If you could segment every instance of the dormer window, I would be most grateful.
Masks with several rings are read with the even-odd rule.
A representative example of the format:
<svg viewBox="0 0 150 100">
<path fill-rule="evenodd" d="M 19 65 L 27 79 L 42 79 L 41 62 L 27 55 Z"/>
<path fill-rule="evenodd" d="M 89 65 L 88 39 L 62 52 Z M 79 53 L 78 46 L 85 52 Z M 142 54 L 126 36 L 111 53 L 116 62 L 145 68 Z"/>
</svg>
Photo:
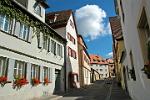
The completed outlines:
<svg viewBox="0 0 150 100">
<path fill-rule="evenodd" d="M 37 15 L 41 16 L 41 6 L 39 4 L 35 4 L 34 6 L 34 10 Z"/>
</svg>

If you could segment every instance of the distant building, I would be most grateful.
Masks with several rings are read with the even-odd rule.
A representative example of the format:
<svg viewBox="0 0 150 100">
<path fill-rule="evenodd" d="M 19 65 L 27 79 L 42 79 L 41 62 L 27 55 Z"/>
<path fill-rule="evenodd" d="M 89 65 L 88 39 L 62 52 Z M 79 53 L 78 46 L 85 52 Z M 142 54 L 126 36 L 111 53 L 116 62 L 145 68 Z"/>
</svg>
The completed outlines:
<svg viewBox="0 0 150 100">
<path fill-rule="evenodd" d="M 67 40 L 67 44 L 65 48 L 66 48 L 65 54 L 66 64 L 65 66 L 66 70 L 65 69 L 66 75 L 66 89 L 74 88 L 78 88 L 80 87 L 79 82 L 80 82 L 79 75 L 79 69 L 78 54 L 78 50 L 77 35 L 77 31 L 75 22 L 74 17 L 72 10 L 62 10 L 64 11 L 59 11 L 47 13 L 46 16 L 46 21 L 51 27 L 55 29 L 55 31 L 59 33 L 59 35 L 60 35 L 66 39 Z"/>
<path fill-rule="evenodd" d="M 87 51 L 87 47 L 84 41 L 84 40 L 81 35 L 78 35 L 78 51 L 79 65 L 79 74 L 80 82 L 80 86 L 89 85 L 91 82 L 91 72 L 90 59 L 89 55 Z"/>
<path fill-rule="evenodd" d="M 64 53 L 66 40 L 61 36 L 45 23 L 45 10 L 48 6 L 45 0 L 0 0 L 0 86 L 0 99 L 5 100 L 28 100 L 33 98 L 37 98 L 43 96 L 50 95 L 56 92 L 64 91 L 64 80 L 63 82 L 64 76 Z"/>
<path fill-rule="evenodd" d="M 110 78 L 114 78 L 115 76 L 115 68 L 113 59 L 109 58 L 105 60 L 108 62 L 109 70 L 109 76 Z"/>
<path fill-rule="evenodd" d="M 100 75 L 101 80 L 102 79 L 110 77 L 109 76 L 109 69 L 108 62 L 104 59 L 101 57 L 97 55 L 90 55 L 90 60 L 91 68 L 92 68 L 97 71 Z"/>
</svg>

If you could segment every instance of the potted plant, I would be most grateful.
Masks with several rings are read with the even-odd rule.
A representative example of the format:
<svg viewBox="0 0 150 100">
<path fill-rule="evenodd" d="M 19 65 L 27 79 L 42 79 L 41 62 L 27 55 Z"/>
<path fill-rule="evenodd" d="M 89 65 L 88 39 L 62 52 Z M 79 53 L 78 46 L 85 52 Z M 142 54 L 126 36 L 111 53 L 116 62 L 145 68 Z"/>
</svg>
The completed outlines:
<svg viewBox="0 0 150 100">
<path fill-rule="evenodd" d="M 7 81 L 7 77 L 5 76 L 0 76 L 0 82 L 1 86 L 3 86 L 7 83 L 11 83 L 11 81 Z"/>
<path fill-rule="evenodd" d="M 47 77 L 45 78 L 44 79 L 44 85 L 49 85 L 47 84 L 51 83 Z"/>
<path fill-rule="evenodd" d="M 13 82 L 13 86 L 14 90 L 16 88 L 18 88 L 18 89 L 25 85 L 29 83 L 25 78 L 15 78 L 15 80 Z"/>
<path fill-rule="evenodd" d="M 39 79 L 35 78 L 34 77 L 31 81 L 32 86 L 36 86 L 40 84 L 41 83 Z"/>
</svg>

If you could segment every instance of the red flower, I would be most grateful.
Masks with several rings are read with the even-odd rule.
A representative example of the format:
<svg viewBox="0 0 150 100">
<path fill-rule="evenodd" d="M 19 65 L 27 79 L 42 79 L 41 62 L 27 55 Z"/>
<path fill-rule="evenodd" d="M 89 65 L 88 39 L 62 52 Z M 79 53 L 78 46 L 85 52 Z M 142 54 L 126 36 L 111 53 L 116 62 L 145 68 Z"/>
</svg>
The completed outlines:
<svg viewBox="0 0 150 100">
<path fill-rule="evenodd" d="M 48 83 L 50 83 L 48 79 L 49 78 L 44 78 L 44 85 L 48 85 Z"/>
<path fill-rule="evenodd" d="M 3 76 L 1 76 L 0 79 L 0 83 L 6 82 L 7 81 L 7 77 Z"/>
<path fill-rule="evenodd" d="M 28 84 L 29 82 L 24 78 L 20 78 L 22 79 L 16 79 L 13 84 L 13 87 L 16 88 L 16 87 L 20 88 L 24 85 Z"/>
<path fill-rule="evenodd" d="M 32 81 L 32 85 L 36 85 L 40 84 L 40 80 L 39 79 L 33 78 Z"/>
</svg>

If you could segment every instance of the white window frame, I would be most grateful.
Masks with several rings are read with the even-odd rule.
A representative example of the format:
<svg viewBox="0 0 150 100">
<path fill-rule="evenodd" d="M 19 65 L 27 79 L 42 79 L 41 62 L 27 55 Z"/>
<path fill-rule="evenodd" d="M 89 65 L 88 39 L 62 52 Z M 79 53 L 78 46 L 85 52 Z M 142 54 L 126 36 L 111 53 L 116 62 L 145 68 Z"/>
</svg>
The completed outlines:
<svg viewBox="0 0 150 100">
<path fill-rule="evenodd" d="M 20 27 L 19 38 L 26 40 L 28 40 L 29 36 L 29 30 L 30 32 L 29 27 L 29 26 L 26 25 L 22 23 L 20 23 Z"/>
<path fill-rule="evenodd" d="M 62 45 L 58 44 L 57 45 L 57 55 L 61 57 L 62 57 Z"/>
<path fill-rule="evenodd" d="M 21 61 L 17 61 L 16 59 L 14 69 L 14 78 L 20 78 L 18 79 L 22 78 L 26 78 L 26 70 L 27 66 L 26 68 L 27 64 L 28 63 Z"/>
<path fill-rule="evenodd" d="M 52 68 L 47 67 L 43 67 L 43 73 L 44 77 L 43 75 L 44 79 L 47 78 L 48 78 L 49 82 L 52 82 Z"/>
<path fill-rule="evenodd" d="M 52 38 L 51 40 L 51 53 L 56 54 L 56 40 L 55 42 Z M 53 43 L 54 43 L 54 44 L 53 45 Z"/>
<path fill-rule="evenodd" d="M 31 66 L 31 79 L 39 79 L 40 81 L 40 66 L 33 64 Z"/>
<path fill-rule="evenodd" d="M 48 44 L 49 45 L 48 41 L 49 43 L 49 37 L 46 35 L 44 35 L 43 38 L 43 49 L 48 50 L 48 46 L 49 48 Z"/>
<path fill-rule="evenodd" d="M 8 68 L 7 63 L 7 58 L 5 57 L 0 57 L 0 76 L 6 76 L 7 72 L 7 66 Z"/>
<path fill-rule="evenodd" d="M 0 15 L 0 30 L 4 31 L 5 32 L 10 33 L 10 28 L 11 22 L 9 17 L 5 15 L 1 14 Z M 8 23 L 8 25 L 6 24 Z M 5 26 L 7 25 L 7 27 Z M 6 30 L 5 28 L 6 27 Z"/>
</svg>

